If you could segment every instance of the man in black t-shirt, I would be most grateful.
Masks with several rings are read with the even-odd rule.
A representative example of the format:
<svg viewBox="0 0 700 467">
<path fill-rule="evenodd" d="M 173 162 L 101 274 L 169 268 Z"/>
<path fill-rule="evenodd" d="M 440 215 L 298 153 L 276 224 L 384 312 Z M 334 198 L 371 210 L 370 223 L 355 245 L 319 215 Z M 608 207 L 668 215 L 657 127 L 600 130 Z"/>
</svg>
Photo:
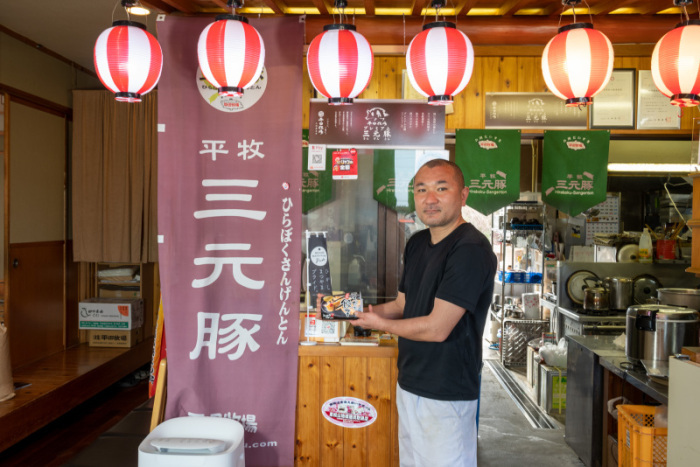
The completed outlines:
<svg viewBox="0 0 700 467">
<path fill-rule="evenodd" d="M 437 159 L 429 161 L 420 168 L 414 179 L 414 195 L 417 215 L 428 228 L 413 235 L 407 244 L 404 255 L 404 269 L 397 298 L 393 301 L 368 308 L 354 324 L 399 335 L 397 402 L 399 414 L 399 436 L 400 462 L 402 466 L 476 466 L 476 413 L 479 394 L 479 375 L 482 362 L 481 339 L 493 292 L 496 258 L 486 237 L 462 218 L 461 211 L 469 194 L 461 171 L 455 163 Z"/>
</svg>

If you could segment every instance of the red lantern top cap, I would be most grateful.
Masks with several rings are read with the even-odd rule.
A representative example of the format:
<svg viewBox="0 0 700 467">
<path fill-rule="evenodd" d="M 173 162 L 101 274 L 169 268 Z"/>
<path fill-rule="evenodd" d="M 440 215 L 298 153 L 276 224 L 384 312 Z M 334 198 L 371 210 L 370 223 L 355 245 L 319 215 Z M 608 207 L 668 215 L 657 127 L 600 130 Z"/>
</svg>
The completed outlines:
<svg viewBox="0 0 700 467">
<path fill-rule="evenodd" d="M 356 26 L 351 24 L 343 23 L 337 23 L 335 24 L 330 24 L 326 25 L 323 27 L 323 31 L 338 30 L 347 30 L 356 31 Z"/>
<path fill-rule="evenodd" d="M 147 30 L 147 26 L 142 23 L 133 21 L 121 20 L 117 20 L 112 23 L 112 27 L 123 26 L 128 26 L 137 27 L 144 30 Z"/>
<path fill-rule="evenodd" d="M 215 17 L 215 21 L 226 20 L 233 20 L 242 22 L 248 24 L 249 22 L 247 18 L 243 16 L 239 15 L 229 14 L 222 14 Z"/>
<path fill-rule="evenodd" d="M 571 30 L 578 29 L 584 29 L 582 28 L 590 29 L 594 29 L 593 25 L 592 23 L 576 22 L 578 23 L 574 23 L 563 26 L 558 29 L 558 33 L 560 33 Z"/>
<path fill-rule="evenodd" d="M 456 29 L 456 27 L 455 23 L 443 21 L 437 21 L 439 22 L 435 22 L 429 23 L 423 26 L 423 31 L 433 28 L 439 27 Z"/>
</svg>

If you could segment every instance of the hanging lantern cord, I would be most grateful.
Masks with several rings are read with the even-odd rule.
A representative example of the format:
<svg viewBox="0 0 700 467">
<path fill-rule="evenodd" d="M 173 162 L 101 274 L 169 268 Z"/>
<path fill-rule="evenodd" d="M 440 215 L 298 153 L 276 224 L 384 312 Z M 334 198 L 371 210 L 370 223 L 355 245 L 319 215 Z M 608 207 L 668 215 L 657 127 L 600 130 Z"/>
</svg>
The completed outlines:
<svg viewBox="0 0 700 467">
<path fill-rule="evenodd" d="M 562 5 L 567 6 L 567 5 L 571 7 L 573 15 L 573 22 L 576 23 L 576 13 L 575 6 L 581 3 L 581 0 L 561 0 L 562 4 Z M 561 27 L 561 23 L 563 15 L 565 8 L 563 8 L 561 14 L 560 14 L 558 27 Z M 589 9 L 589 14 L 590 12 L 590 7 Z M 586 5 L 588 5 L 587 2 Z"/>
<path fill-rule="evenodd" d="M 431 5 L 431 7 L 435 9 L 436 21 L 439 21 L 440 11 L 445 5 L 445 0 L 432 0 Z"/>
<path fill-rule="evenodd" d="M 680 7 L 681 7 L 681 21 L 689 21 L 690 19 L 686 8 L 688 5 L 692 5 L 693 1 L 694 0 L 674 0 L 673 2 L 675 6 Z"/>
<path fill-rule="evenodd" d="M 231 11 L 235 16 L 236 12 L 236 8 L 237 9 L 243 8 L 244 0 L 228 0 L 227 4 L 230 9 L 231 7 Z"/>
<path fill-rule="evenodd" d="M 335 6 L 340 12 L 340 23 L 344 23 L 345 10 L 346 6 L 347 8 L 347 1 L 345 0 L 335 0 Z"/>
</svg>

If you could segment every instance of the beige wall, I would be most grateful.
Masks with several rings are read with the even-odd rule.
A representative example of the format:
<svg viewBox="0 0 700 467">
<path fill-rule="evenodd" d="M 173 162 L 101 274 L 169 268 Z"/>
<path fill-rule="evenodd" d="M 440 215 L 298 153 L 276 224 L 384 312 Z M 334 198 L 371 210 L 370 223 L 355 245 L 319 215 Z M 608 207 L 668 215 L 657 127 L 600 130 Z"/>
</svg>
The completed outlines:
<svg viewBox="0 0 700 467">
<path fill-rule="evenodd" d="M 0 83 L 67 107 L 72 107 L 72 89 L 101 89 L 101 85 L 98 79 L 90 76 L 72 67 L 68 64 L 39 51 L 16 39 L 0 32 Z"/>
<path fill-rule="evenodd" d="M 10 150 L 10 244 L 20 243 L 64 240 L 64 196 L 66 137 L 66 124 L 63 118 L 16 103 L 11 103 Z"/>
</svg>

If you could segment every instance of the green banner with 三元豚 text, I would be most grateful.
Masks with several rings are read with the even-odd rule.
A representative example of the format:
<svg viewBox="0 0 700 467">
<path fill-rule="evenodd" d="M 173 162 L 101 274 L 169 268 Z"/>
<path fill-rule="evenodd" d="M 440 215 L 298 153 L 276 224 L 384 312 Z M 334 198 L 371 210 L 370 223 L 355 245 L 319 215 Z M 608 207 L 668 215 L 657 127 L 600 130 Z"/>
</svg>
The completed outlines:
<svg viewBox="0 0 700 467">
<path fill-rule="evenodd" d="M 327 166 L 326 170 L 308 170 L 308 130 L 303 130 L 302 153 L 302 212 L 305 214 L 311 210 L 330 200 L 332 196 L 332 172 Z M 327 163 L 331 160 L 332 150 L 326 150 L 326 161 Z"/>
<path fill-rule="evenodd" d="M 381 204 L 401 213 L 413 212 L 415 208 L 412 183 L 415 170 L 416 158 L 416 150 L 392 150 L 374 149 L 373 184 L 373 198 Z"/>
<path fill-rule="evenodd" d="M 573 217 L 590 208 L 605 201 L 607 189 L 607 170 L 609 151 L 610 132 L 606 130 L 590 130 L 586 131 L 545 131 L 544 138 L 542 178 L 542 201 Z"/>
<path fill-rule="evenodd" d="M 520 130 L 503 130 L 489 129 L 485 130 L 457 129 L 456 134 L 456 151 L 455 162 L 462 170 L 469 192 L 466 204 L 485 215 L 489 214 L 517 200 L 520 195 Z"/>
</svg>

